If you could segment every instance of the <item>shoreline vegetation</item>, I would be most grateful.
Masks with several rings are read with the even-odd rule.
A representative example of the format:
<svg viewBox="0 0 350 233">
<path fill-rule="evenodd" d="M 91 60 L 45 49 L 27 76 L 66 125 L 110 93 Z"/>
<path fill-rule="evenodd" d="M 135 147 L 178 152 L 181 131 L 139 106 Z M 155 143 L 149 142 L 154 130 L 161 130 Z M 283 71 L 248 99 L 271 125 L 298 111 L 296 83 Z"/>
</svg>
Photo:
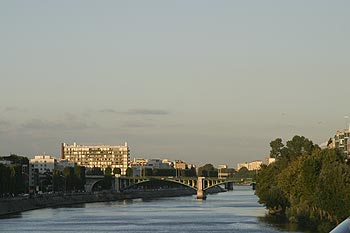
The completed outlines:
<svg viewBox="0 0 350 233">
<path fill-rule="evenodd" d="M 296 223 L 302 228 L 307 228 L 315 232 L 325 233 L 328 232 L 350 215 L 350 165 L 344 153 L 337 149 L 322 149 L 307 138 L 300 136 L 295 136 L 284 145 L 279 137 L 270 143 L 271 148 L 270 157 L 276 158 L 276 162 L 268 166 L 264 165 L 257 175 L 256 179 L 257 183 L 256 190 L 256 194 L 259 198 L 259 203 L 264 204 L 268 210 L 270 215 L 281 216 L 285 217 L 291 223 Z"/>
</svg>

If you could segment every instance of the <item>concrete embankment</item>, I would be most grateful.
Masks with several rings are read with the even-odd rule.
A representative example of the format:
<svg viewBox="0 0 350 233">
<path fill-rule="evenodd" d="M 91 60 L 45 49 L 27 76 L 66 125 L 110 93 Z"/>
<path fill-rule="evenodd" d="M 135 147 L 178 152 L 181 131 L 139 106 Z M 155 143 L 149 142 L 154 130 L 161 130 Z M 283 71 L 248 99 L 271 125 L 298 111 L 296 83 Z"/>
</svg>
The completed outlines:
<svg viewBox="0 0 350 233">
<path fill-rule="evenodd" d="M 5 199 L 0 199 L 0 216 L 15 213 L 31 210 L 50 207 L 69 205 L 85 203 L 114 201 L 128 199 L 143 198 L 152 199 L 150 198 L 173 197 L 178 196 L 193 195 L 197 193 L 193 190 L 187 189 L 171 189 L 167 190 L 163 190 L 135 191 L 130 191 L 122 193 L 118 193 L 109 191 L 92 193 L 85 193 L 63 194 L 59 195 L 57 194 L 53 194 L 41 195 L 33 198 L 23 197 L 22 198 L 18 197 Z"/>
</svg>

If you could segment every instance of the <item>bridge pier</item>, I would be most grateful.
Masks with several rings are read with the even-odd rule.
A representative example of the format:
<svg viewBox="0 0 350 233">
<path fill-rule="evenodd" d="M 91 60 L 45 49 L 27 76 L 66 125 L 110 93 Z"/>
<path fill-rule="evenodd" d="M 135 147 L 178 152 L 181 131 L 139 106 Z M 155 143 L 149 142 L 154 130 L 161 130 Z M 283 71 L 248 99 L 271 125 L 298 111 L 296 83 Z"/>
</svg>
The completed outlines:
<svg viewBox="0 0 350 233">
<path fill-rule="evenodd" d="M 197 184 L 197 199 L 205 200 L 206 199 L 206 195 L 204 189 L 203 191 L 204 187 L 203 187 L 204 185 L 203 184 L 205 177 L 198 177 Z"/>
<path fill-rule="evenodd" d="M 115 176 L 114 178 L 113 189 L 114 191 L 119 192 L 121 191 L 121 181 L 120 176 Z"/>
<path fill-rule="evenodd" d="M 233 189 L 233 182 L 229 182 L 225 184 L 225 189 L 229 191 L 232 191 Z"/>
</svg>

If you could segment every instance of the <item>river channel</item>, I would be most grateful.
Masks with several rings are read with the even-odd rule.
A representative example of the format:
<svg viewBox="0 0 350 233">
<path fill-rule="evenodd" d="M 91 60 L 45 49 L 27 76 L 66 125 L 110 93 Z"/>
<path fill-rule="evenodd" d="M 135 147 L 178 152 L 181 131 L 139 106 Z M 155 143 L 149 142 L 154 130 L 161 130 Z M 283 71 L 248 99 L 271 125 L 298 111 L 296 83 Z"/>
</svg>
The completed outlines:
<svg viewBox="0 0 350 233">
<path fill-rule="evenodd" d="M 37 232 L 54 232 L 56 233 L 71 232 L 161 232 L 168 233 L 189 232 L 193 233 L 198 232 L 230 232 L 239 233 L 243 232 L 250 233 L 300 232 L 287 225 L 280 223 L 271 223 L 265 217 L 266 212 L 263 206 L 257 203 L 257 198 L 249 187 L 234 187 L 235 191 L 211 195 L 208 196 L 207 201 L 196 200 L 194 196 L 167 198 L 163 198 L 148 200 L 139 199 L 104 203 L 93 203 L 57 208 L 51 208 L 29 211 L 14 215 L 3 217 L 0 220 L 0 232 L 14 232 L 18 233 Z"/>
</svg>

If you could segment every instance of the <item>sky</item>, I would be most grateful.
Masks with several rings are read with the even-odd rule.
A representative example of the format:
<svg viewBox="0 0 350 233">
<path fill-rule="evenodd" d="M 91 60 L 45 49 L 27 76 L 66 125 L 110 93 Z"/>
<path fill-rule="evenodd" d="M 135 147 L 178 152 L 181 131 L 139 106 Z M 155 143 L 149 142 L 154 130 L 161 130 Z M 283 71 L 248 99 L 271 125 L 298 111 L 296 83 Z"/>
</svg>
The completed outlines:
<svg viewBox="0 0 350 233">
<path fill-rule="evenodd" d="M 346 116 L 350 115 L 349 93 L 350 79 L 350 13 L 350 0 L 295 0 L 291 1 L 271 0 L 180 0 L 74 1 L 21 1 L 0 1 L 0 156 L 13 153 L 30 157 L 43 153 L 60 157 L 60 143 L 121 145 L 128 141 L 132 157 L 180 159 L 199 165 L 207 163 L 226 164 L 236 168 L 236 163 L 265 158 L 269 153 L 269 143 L 277 137 L 288 141 L 295 135 L 303 135 L 318 144 L 325 142 L 339 130 L 346 128 Z"/>
</svg>

